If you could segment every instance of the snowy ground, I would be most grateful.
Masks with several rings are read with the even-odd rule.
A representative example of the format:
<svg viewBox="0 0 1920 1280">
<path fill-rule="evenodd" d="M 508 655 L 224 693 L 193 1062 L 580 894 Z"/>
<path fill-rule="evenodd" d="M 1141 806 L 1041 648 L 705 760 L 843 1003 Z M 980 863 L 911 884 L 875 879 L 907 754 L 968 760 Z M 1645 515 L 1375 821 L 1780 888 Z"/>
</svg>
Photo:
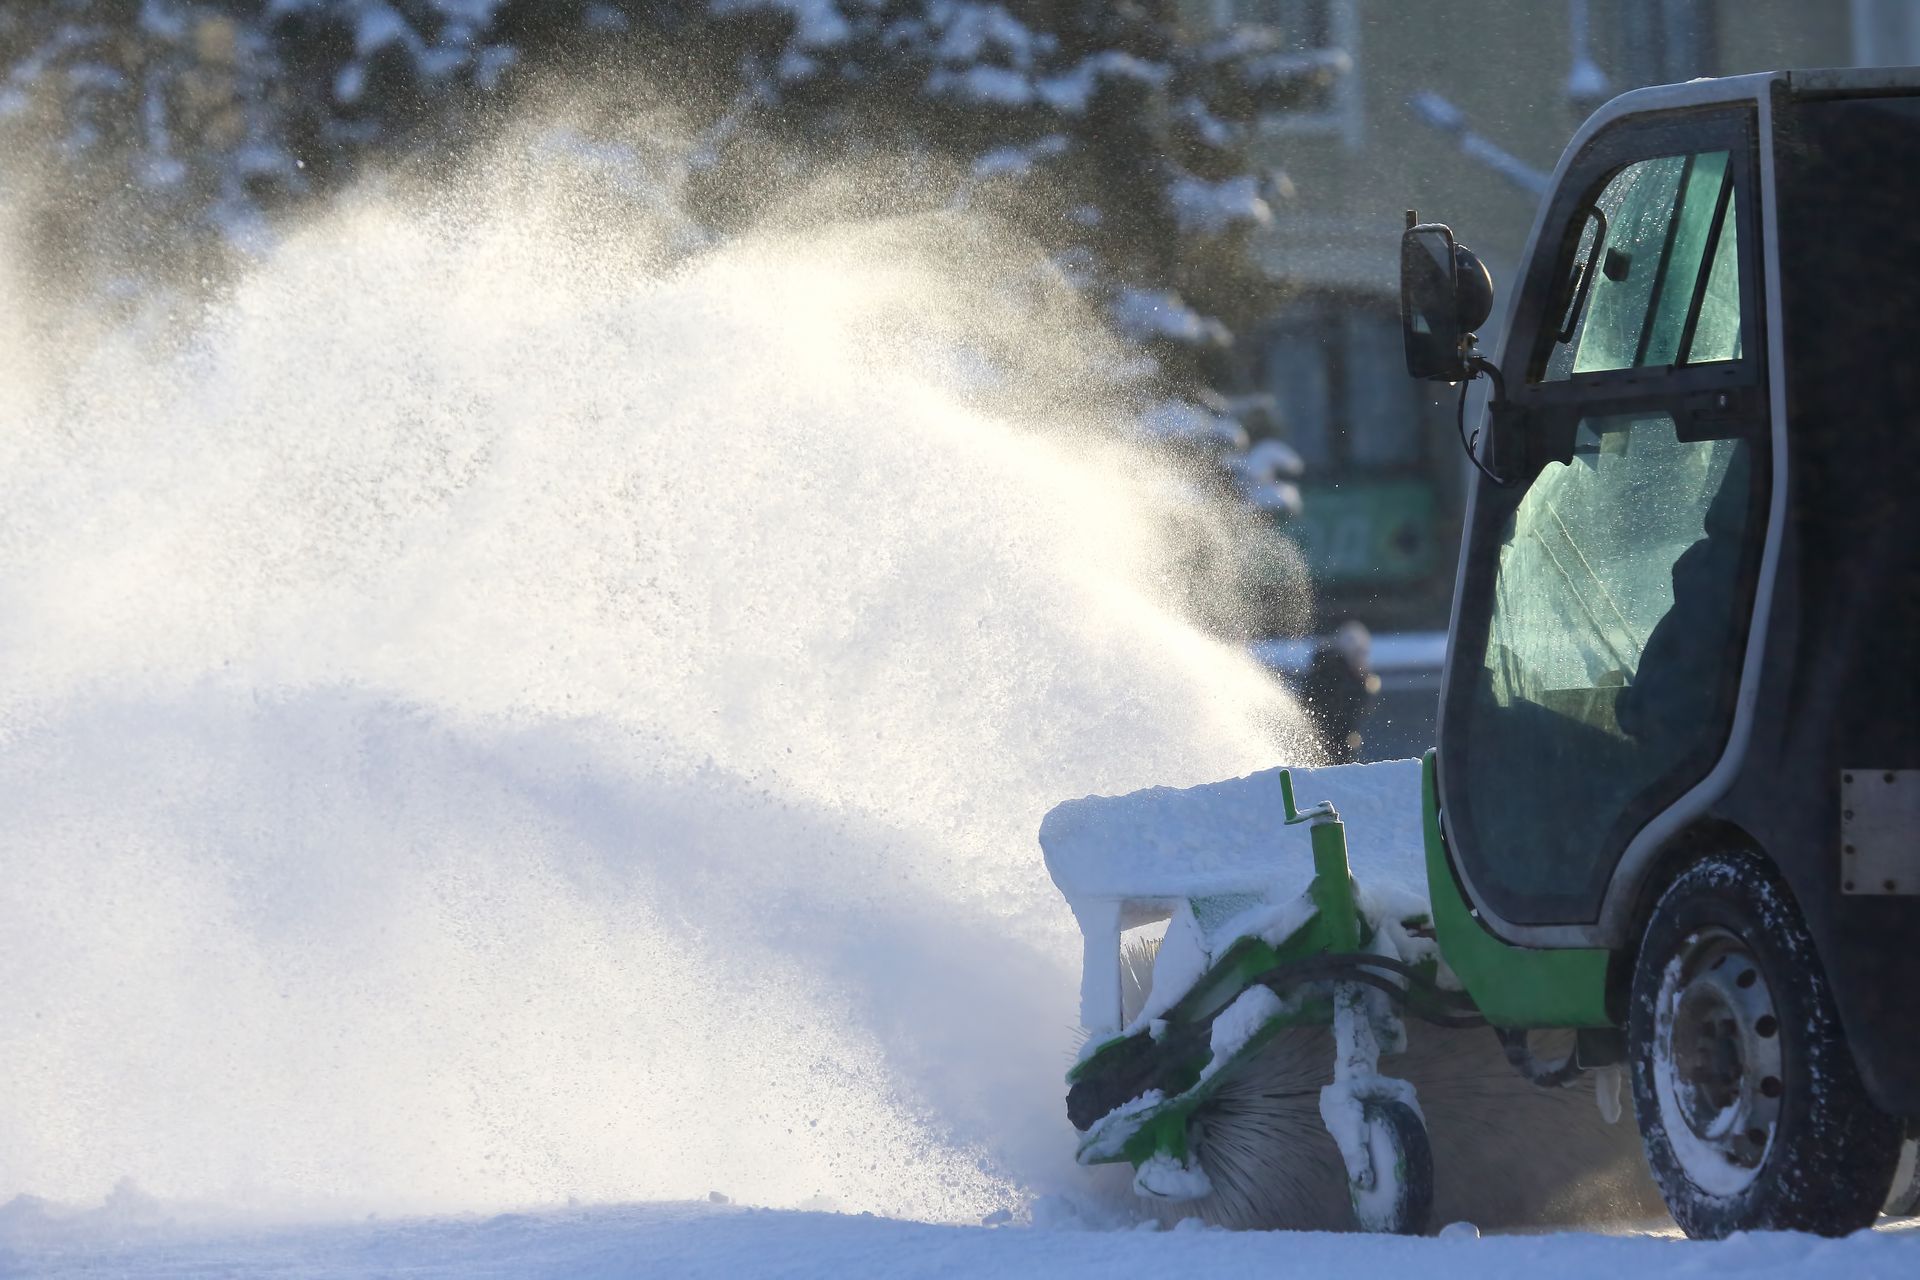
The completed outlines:
<svg viewBox="0 0 1920 1280">
<path fill-rule="evenodd" d="M 1753 1235 L 1711 1245 L 1654 1236 L 1555 1235 L 1424 1240 L 1316 1234 L 1115 1231 L 937 1226 L 866 1216 L 747 1209 L 705 1204 L 659 1204 L 484 1217 L 380 1220 L 347 1225 L 222 1229 L 50 1221 L 37 1213 L 0 1209 L 0 1275 L 300 1276 L 449 1276 L 904 1277 L 970 1275 L 1073 1277 L 1107 1280 L 1123 1275 L 1184 1274 L 1226 1280 L 1233 1277 L 1398 1275 L 1430 1280 L 1483 1280 L 1490 1275 L 1551 1275 L 1561 1280 L 1673 1277 L 1699 1275 L 1908 1278 L 1920 1272 L 1920 1219 L 1837 1241 L 1790 1235 Z"/>
</svg>

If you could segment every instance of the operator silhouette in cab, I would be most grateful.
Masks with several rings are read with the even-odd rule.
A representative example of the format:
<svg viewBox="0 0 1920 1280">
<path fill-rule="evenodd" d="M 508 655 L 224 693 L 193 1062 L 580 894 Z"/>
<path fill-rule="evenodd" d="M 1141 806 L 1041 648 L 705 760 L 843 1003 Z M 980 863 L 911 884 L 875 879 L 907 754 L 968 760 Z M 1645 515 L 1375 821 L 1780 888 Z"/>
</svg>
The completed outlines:
<svg viewBox="0 0 1920 1280">
<path fill-rule="evenodd" d="M 1742 582 L 1741 561 L 1747 549 L 1744 535 L 1750 498 L 1750 445 L 1742 444 L 1731 453 L 1719 490 L 1705 512 L 1703 535 L 1676 559 L 1671 570 L 1673 604 L 1650 631 L 1635 678 L 1619 695 L 1615 713 L 1620 728 L 1644 749 L 1683 751 L 1698 741 L 1701 726 L 1720 721 L 1739 672 L 1728 656 L 1742 625 L 1736 614 Z"/>
</svg>

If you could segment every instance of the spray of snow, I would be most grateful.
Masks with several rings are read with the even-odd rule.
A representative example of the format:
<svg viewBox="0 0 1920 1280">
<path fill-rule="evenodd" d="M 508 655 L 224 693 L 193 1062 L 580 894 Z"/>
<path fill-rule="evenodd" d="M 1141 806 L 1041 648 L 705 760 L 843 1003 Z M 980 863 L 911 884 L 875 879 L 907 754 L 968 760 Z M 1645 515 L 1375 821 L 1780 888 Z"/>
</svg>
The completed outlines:
<svg viewBox="0 0 1920 1280">
<path fill-rule="evenodd" d="M 514 182 L 496 172 L 432 200 L 364 197 L 311 223 L 216 299 L 156 304 L 114 324 L 59 323 L 24 284 L 15 235 L 0 238 L 0 334 L 15 364 L 0 391 L 0 926 L 0 1201 L 20 1192 L 94 1203 L 123 1177 L 161 1198 L 401 1209 L 708 1196 L 968 1221 L 1075 1178 L 1059 1078 L 1071 1048 L 1079 941 L 1034 845 L 1039 817 L 1061 796 L 1222 777 L 1293 756 L 1290 708 L 1253 664 L 1191 630 L 1167 607 L 1181 570 L 1150 470 L 1093 427 L 1114 411 L 1074 381 L 1106 353 L 1083 319 L 1047 300 L 1035 257 L 956 220 L 869 222 L 755 237 L 680 257 L 672 223 L 557 170 Z"/>
</svg>

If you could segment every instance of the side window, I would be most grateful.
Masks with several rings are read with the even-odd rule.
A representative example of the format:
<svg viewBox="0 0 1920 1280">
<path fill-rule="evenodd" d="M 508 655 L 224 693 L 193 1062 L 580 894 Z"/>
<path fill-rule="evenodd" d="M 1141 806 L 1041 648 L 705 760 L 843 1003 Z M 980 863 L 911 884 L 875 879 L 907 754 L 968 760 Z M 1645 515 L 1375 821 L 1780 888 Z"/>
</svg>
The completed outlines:
<svg viewBox="0 0 1920 1280">
<path fill-rule="evenodd" d="M 1571 462 L 1548 464 L 1508 518 L 1497 553 L 1487 645 L 1473 702 L 1464 710 L 1477 746 L 1458 757 L 1469 790 L 1501 798 L 1478 813 L 1478 860 L 1507 892 L 1549 902 L 1603 885 L 1620 842 L 1614 826 L 1667 779 L 1702 774 L 1726 735 L 1745 631 L 1743 562 L 1753 529 L 1753 444 L 1744 439 L 1683 440 L 1670 414 L 1654 410 L 1584 419 Z"/>
<path fill-rule="evenodd" d="M 1707 276 L 1691 344 L 1687 352 L 1687 363 L 1694 364 L 1742 359 L 1737 231 L 1736 219 L 1730 213 L 1723 219 L 1718 241 Z"/>
<path fill-rule="evenodd" d="M 1564 310 L 1549 327 L 1551 344 L 1542 379 L 1557 382 L 1579 374 L 1739 359 L 1741 352 L 1736 200 L 1728 151 L 1651 158 L 1626 166 L 1613 175 L 1584 215 L 1584 224 L 1561 291 Z"/>
<path fill-rule="evenodd" d="M 1528 489 L 1508 523 L 1499 554 L 1487 672 L 1492 697 L 1503 706 L 1522 700 L 1548 706 L 1613 736 L 1646 737 L 1658 715 L 1664 749 L 1656 754 L 1684 754 L 1687 734 L 1713 731 L 1711 708 L 1695 707 L 1671 723 L 1664 704 L 1621 719 L 1612 714 L 1618 695 L 1646 704 L 1644 674 L 1659 684 L 1663 703 L 1709 697 L 1722 653 L 1708 641 L 1736 623 L 1733 603 L 1749 493 L 1747 443 L 1735 439 L 1682 441 L 1669 414 L 1651 411 L 1584 419 L 1579 428 L 1572 462 L 1550 464 Z M 1653 644 L 1655 628 L 1668 618 L 1673 639 Z M 1649 654 L 1664 668 L 1655 675 L 1641 670 Z"/>
</svg>

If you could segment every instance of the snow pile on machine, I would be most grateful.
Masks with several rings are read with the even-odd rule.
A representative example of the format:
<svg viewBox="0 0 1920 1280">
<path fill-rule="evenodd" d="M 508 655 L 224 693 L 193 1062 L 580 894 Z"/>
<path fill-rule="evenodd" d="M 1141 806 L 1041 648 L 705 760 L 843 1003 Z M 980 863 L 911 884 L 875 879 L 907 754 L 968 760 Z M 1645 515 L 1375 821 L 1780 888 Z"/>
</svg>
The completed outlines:
<svg viewBox="0 0 1920 1280">
<path fill-rule="evenodd" d="M 1129 1161 L 1137 1194 L 1163 1202 L 1196 1202 L 1217 1190 L 1200 1160 L 1194 1120 L 1276 1037 L 1293 1028 L 1331 1027 L 1332 1081 L 1319 1089 L 1319 1114 L 1345 1165 L 1355 1219 L 1371 1229 L 1421 1230 L 1432 1203 L 1432 1173 L 1424 1122 L 1412 1085 L 1377 1072 L 1379 1054 L 1404 1051 L 1407 1037 L 1395 1006 L 1417 987 L 1431 1003 L 1464 1003 L 1428 929 L 1420 762 L 1400 761 L 1309 770 L 1272 769 L 1192 789 L 1154 788 L 1119 797 L 1090 797 L 1057 806 L 1043 821 L 1040 837 L 1050 873 L 1076 916 L 1083 935 L 1082 1020 L 1089 1037 L 1070 1075 L 1069 1115 L 1083 1132 L 1077 1158 L 1084 1164 Z M 1166 920 L 1147 979 L 1128 992 L 1122 950 L 1125 931 Z M 1356 884 L 1346 863 L 1346 826 L 1368 852 L 1367 883 Z M 1295 788 L 1316 802 L 1296 812 Z"/>
<path fill-rule="evenodd" d="M 1104 1037 L 1140 1030 L 1171 1007 L 1237 938 L 1256 935 L 1277 944 L 1316 910 L 1306 894 L 1315 872 L 1308 830 L 1287 823 L 1279 774 L 1289 771 L 1297 794 L 1331 803 L 1349 832 L 1349 845 L 1366 851 L 1359 875 L 1362 908 L 1408 952 L 1407 962 L 1438 955 L 1429 939 L 1409 936 L 1398 921 L 1428 913 L 1420 803 L 1420 761 L 1404 760 L 1309 769 L 1265 769 L 1239 778 L 1187 788 L 1155 787 L 1115 797 L 1091 796 L 1062 803 L 1047 813 L 1038 834 L 1049 873 L 1075 915 L 1085 942 L 1080 1011 L 1090 1053 Z M 1169 923 L 1154 958 L 1147 1004 L 1130 1023 L 1121 1018 L 1121 933 L 1163 920 Z"/>
</svg>

